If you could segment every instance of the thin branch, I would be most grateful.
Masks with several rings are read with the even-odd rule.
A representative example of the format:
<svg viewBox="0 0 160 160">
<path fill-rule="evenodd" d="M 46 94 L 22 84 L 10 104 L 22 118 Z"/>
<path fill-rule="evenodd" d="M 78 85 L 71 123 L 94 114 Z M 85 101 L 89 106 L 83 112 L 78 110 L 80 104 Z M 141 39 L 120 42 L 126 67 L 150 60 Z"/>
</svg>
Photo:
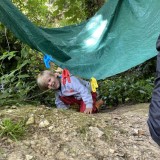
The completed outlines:
<svg viewBox="0 0 160 160">
<path fill-rule="evenodd" d="M 8 51 L 10 52 L 10 48 L 9 41 L 7 35 L 7 28 L 5 28 L 5 35 L 8 47 Z"/>
<path fill-rule="evenodd" d="M 41 93 L 31 97 L 24 99 L 24 101 L 28 101 L 33 98 L 37 97 L 45 93 L 50 91 L 52 89 L 49 89 Z"/>
</svg>

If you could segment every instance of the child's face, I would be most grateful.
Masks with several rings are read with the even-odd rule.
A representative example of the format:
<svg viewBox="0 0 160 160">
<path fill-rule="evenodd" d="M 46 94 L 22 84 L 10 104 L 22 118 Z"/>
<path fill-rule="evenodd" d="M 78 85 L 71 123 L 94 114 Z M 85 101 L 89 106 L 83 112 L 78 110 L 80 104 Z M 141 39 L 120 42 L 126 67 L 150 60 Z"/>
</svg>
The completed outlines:
<svg viewBox="0 0 160 160">
<path fill-rule="evenodd" d="M 46 84 L 48 87 L 48 89 L 55 89 L 55 90 L 59 88 L 60 86 L 60 82 L 56 75 L 52 76 L 51 75 L 47 75 L 44 77 L 44 81 L 48 84 Z"/>
</svg>

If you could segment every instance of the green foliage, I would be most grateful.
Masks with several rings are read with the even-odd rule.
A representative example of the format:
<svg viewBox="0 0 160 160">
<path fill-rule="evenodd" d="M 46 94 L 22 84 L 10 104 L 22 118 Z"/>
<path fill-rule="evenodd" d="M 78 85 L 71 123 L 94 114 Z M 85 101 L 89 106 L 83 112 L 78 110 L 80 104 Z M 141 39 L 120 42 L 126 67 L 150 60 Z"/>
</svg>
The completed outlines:
<svg viewBox="0 0 160 160">
<path fill-rule="evenodd" d="M 48 25 L 51 17 L 48 15 L 51 15 L 51 13 L 48 8 L 46 4 L 48 0 L 28 0 L 24 1 L 20 0 L 12 0 L 13 3 L 18 7 L 20 11 L 24 13 L 32 22 L 38 25 L 45 26 L 46 26 L 47 23 Z"/>
<path fill-rule="evenodd" d="M 79 23 L 89 18 L 94 15 L 99 8 L 104 4 L 104 0 L 99 0 L 95 1 L 89 0 L 67 0 L 69 1 L 63 0 L 54 0 L 53 4 L 54 8 L 53 15 L 60 21 L 60 25 L 64 26 L 65 25 Z"/>
<path fill-rule="evenodd" d="M 144 80 L 143 79 L 135 81 L 136 80 L 132 77 L 119 77 L 113 80 L 109 80 L 103 81 L 104 85 L 101 85 L 101 89 L 100 93 L 106 98 L 106 103 L 110 105 L 116 105 L 128 102 L 136 103 L 143 102 L 149 102 L 151 98 L 151 95 L 153 87 L 153 80 L 154 78 L 152 77 L 148 79 Z"/>
<path fill-rule="evenodd" d="M 0 127 L 0 137 L 2 137 L 6 136 L 12 139 L 17 141 L 18 140 L 21 138 L 22 138 L 26 131 L 26 129 L 24 121 L 22 121 L 22 120 L 18 122 L 14 122 L 10 119 L 5 119 L 1 122 Z"/>
<path fill-rule="evenodd" d="M 0 105 L 11 105 L 16 104 L 16 105 L 29 103 L 38 105 L 39 104 L 45 104 L 49 106 L 54 106 L 54 93 L 51 91 L 46 92 L 42 94 L 39 89 L 36 82 L 36 78 L 39 72 L 45 69 L 45 68 L 44 64 L 42 60 L 42 56 L 39 52 L 38 54 L 27 46 L 23 46 L 23 48 L 20 53 L 16 51 L 8 52 L 4 52 L 0 57 Z"/>
<path fill-rule="evenodd" d="M 86 19 L 85 10 L 85 0 L 78 1 L 78 0 L 75 1 L 71 0 L 65 1 L 67 0 L 53 0 L 55 1 L 49 0 L 51 1 L 45 0 L 28 0 L 24 2 L 25 1 L 19 0 L 12 0 L 13 3 L 34 23 L 38 25 L 46 27 L 61 26 L 69 24 L 78 23 L 85 19 Z"/>
<path fill-rule="evenodd" d="M 16 50 L 20 50 L 21 49 L 21 45 L 14 35 L 8 30 L 0 23 L 0 56 L 1 54 L 2 53 L 8 51 Z"/>
<path fill-rule="evenodd" d="M 37 85 L 36 84 L 36 80 L 35 76 L 41 67 L 39 59 L 41 60 L 40 55 L 32 52 L 28 47 L 24 46 L 24 48 L 19 52 L 11 51 L 13 52 L 4 52 L 0 57 L 0 77 L 0 86 L 1 84 L 0 96 L 1 102 L 0 100 L 0 105 L 11 104 L 22 102 L 25 102 L 25 99 L 35 90 L 36 90 Z"/>
<path fill-rule="evenodd" d="M 106 80 L 100 81 L 99 86 L 100 93 L 105 100 L 107 105 L 115 105 L 127 103 L 139 103 L 144 102 L 142 103 L 149 102 L 151 99 L 151 97 L 154 84 L 154 72 L 147 74 L 147 73 L 151 71 L 146 69 L 146 68 L 151 69 L 146 66 L 155 66 L 155 64 L 153 60 L 151 61 L 149 61 L 141 66 L 139 66 L 134 69 L 130 70 L 127 72 L 110 78 Z M 145 68 L 146 70 L 143 69 Z"/>
<path fill-rule="evenodd" d="M 24 2 L 25 1 L 19 0 L 12 0 L 12 1 L 20 10 L 22 12 L 34 23 L 41 26 L 47 27 L 51 27 L 55 26 L 57 27 L 72 24 L 79 23 L 85 20 L 90 17 L 104 4 L 104 0 L 91 1 L 91 0 L 43 0 L 28 0 Z"/>
<path fill-rule="evenodd" d="M 53 12 L 53 16 L 54 14 L 57 18 L 62 20 L 62 24 L 67 24 L 65 23 L 71 24 L 76 22 L 80 22 L 81 20 L 86 18 L 86 16 L 84 10 L 84 0 L 80 1 L 76 0 L 72 1 L 74 0 L 67 1 L 63 0 L 56 0 L 53 2 L 53 6 L 55 6 L 55 10 Z"/>
</svg>

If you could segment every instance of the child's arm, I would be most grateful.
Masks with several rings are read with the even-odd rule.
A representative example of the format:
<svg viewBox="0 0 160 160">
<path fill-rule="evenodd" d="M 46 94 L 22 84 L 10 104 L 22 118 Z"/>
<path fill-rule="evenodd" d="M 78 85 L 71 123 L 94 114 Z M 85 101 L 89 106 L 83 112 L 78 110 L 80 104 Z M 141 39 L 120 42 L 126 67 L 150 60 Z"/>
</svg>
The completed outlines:
<svg viewBox="0 0 160 160">
<path fill-rule="evenodd" d="M 60 95 L 57 93 L 55 93 L 55 103 L 57 107 L 57 108 L 62 109 L 68 109 L 68 105 L 66 105 L 61 101 L 59 97 Z"/>
<path fill-rule="evenodd" d="M 90 91 L 84 84 L 83 85 L 79 79 L 73 76 L 71 77 L 71 81 L 73 89 L 74 90 L 78 92 L 79 92 L 80 96 L 81 94 L 82 99 L 86 105 L 86 109 L 88 109 L 87 113 L 91 111 L 92 111 L 93 105 L 93 101 L 91 93 L 91 89 Z"/>
</svg>

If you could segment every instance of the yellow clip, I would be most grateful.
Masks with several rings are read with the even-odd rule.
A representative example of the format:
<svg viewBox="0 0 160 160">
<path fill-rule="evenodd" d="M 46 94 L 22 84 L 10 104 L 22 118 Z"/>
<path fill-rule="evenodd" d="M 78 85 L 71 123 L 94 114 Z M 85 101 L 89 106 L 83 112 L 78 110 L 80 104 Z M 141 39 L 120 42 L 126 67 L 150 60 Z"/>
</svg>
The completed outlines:
<svg viewBox="0 0 160 160">
<path fill-rule="evenodd" d="M 98 87 L 97 81 L 93 76 L 90 81 L 92 90 L 92 92 L 96 92 L 96 90 Z"/>
</svg>

